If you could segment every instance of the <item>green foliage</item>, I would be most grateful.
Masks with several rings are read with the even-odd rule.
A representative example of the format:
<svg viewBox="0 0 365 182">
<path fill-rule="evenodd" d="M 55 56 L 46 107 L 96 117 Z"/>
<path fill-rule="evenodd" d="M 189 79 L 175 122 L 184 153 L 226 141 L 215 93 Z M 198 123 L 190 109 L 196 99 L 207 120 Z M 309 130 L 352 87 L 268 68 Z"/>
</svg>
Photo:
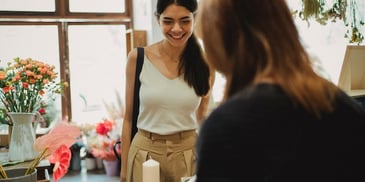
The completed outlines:
<svg viewBox="0 0 365 182">
<path fill-rule="evenodd" d="M 332 5 L 329 5 L 329 2 L 325 0 L 302 0 L 302 10 L 296 11 L 301 19 L 308 22 L 313 19 L 322 25 L 326 25 L 329 22 L 336 22 L 336 20 L 343 20 L 347 29 L 345 34 L 345 38 L 349 39 L 349 43 L 355 43 L 359 44 L 363 42 L 364 36 L 360 30 L 364 27 L 364 19 L 363 21 L 364 14 L 361 15 L 357 5 L 356 0 L 335 0 Z"/>
<path fill-rule="evenodd" d="M 11 123 L 8 116 L 5 114 L 7 112 L 1 109 L 0 110 L 0 124 L 6 124 L 10 125 Z"/>
<path fill-rule="evenodd" d="M 34 60 L 30 58 L 24 59 L 16 58 L 11 62 L 9 62 L 7 67 L 0 69 L 0 99 L 1 107 L 8 112 L 34 112 L 39 110 L 42 101 L 47 101 L 54 99 L 55 94 L 61 94 L 64 87 L 67 86 L 67 83 L 60 83 L 56 82 L 57 76 L 59 75 L 55 71 L 55 67 L 47 64 L 40 61 Z"/>
</svg>

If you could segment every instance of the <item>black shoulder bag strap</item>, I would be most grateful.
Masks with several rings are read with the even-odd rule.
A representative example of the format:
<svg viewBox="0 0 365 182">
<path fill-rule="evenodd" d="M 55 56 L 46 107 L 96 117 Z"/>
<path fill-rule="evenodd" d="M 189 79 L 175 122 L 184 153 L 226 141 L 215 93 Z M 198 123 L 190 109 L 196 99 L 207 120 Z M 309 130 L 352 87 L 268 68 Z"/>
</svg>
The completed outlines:
<svg viewBox="0 0 365 182">
<path fill-rule="evenodd" d="M 139 79 L 139 77 L 142 67 L 144 59 L 144 48 L 142 47 L 138 47 L 137 50 L 137 60 L 136 67 L 135 80 L 134 89 L 133 108 L 132 121 L 131 140 L 132 140 L 137 132 L 137 120 L 139 113 L 139 92 L 141 83 Z"/>
</svg>

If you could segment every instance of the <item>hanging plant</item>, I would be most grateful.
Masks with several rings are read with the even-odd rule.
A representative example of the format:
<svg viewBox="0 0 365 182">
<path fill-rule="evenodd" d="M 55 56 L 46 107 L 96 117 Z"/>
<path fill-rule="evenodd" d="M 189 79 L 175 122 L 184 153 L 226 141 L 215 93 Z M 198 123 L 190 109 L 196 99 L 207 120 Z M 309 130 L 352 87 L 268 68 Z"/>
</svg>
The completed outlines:
<svg viewBox="0 0 365 182">
<path fill-rule="evenodd" d="M 344 0 L 338 0 L 334 2 L 332 6 L 328 8 L 326 0 L 302 0 L 302 9 L 299 13 L 299 17 L 303 20 L 308 21 L 313 18 L 319 23 L 322 25 L 326 25 L 328 21 L 334 22 L 338 19 L 345 19 L 347 4 L 348 3 Z"/>
<path fill-rule="evenodd" d="M 350 7 L 348 12 L 349 18 L 349 20 L 345 19 L 346 27 L 348 27 L 345 37 L 348 38 L 350 43 L 356 43 L 360 44 L 364 39 L 364 35 L 362 34 L 361 30 L 364 25 L 364 23 L 363 16 L 364 18 L 363 10 L 361 11 L 359 10 L 357 5 L 356 0 L 350 0 Z"/>
<path fill-rule="evenodd" d="M 329 2 L 325 0 L 302 0 L 302 8 L 300 11 L 296 11 L 301 19 L 308 22 L 313 19 L 322 25 L 326 25 L 329 22 L 335 22 L 338 20 L 343 20 L 347 29 L 344 37 L 349 39 L 349 43 L 355 43 L 360 44 L 364 39 L 364 37 L 361 30 L 364 26 L 364 22 L 363 17 L 364 17 L 363 10 L 361 12 L 358 7 L 356 0 L 333 0 Z M 331 3 L 333 4 L 330 7 L 329 4 Z"/>
</svg>

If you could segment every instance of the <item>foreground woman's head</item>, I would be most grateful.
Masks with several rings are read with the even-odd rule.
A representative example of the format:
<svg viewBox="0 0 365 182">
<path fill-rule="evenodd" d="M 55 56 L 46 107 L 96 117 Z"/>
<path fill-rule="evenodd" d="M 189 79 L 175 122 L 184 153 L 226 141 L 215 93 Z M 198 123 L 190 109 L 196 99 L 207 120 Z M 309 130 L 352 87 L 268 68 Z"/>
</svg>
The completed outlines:
<svg viewBox="0 0 365 182">
<path fill-rule="evenodd" d="M 196 35 L 202 39 L 206 55 L 207 62 L 224 75 L 227 80 L 226 85 L 225 98 L 230 97 L 246 86 L 263 82 L 269 82 L 280 86 L 289 96 L 312 112 L 318 114 L 319 110 L 332 111 L 331 103 L 333 96 L 333 85 L 322 79 L 313 71 L 311 63 L 305 50 L 301 43 L 298 32 L 294 23 L 293 16 L 284 0 L 200 0 L 197 18 L 197 22 Z"/>
<path fill-rule="evenodd" d="M 208 62 L 216 68 L 220 72 L 224 74 L 228 79 L 234 75 L 234 77 L 240 77 L 240 82 L 242 86 L 252 83 L 265 77 L 270 77 L 276 79 L 284 74 L 288 76 L 297 71 L 297 67 L 308 69 L 308 60 L 300 41 L 298 33 L 294 23 L 292 15 L 284 0 L 205 0 L 201 0 L 199 7 L 197 19 L 197 34 L 203 41 L 204 46 Z"/>
</svg>

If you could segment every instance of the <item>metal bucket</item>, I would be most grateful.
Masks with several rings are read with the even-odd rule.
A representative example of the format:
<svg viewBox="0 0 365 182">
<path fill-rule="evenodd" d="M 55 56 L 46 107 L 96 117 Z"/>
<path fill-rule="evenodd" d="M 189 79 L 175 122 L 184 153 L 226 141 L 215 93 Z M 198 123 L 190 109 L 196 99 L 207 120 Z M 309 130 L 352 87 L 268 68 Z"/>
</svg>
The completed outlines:
<svg viewBox="0 0 365 182">
<path fill-rule="evenodd" d="M 34 170 L 31 174 L 27 175 L 24 175 L 27 170 L 27 168 L 14 168 L 12 169 L 6 169 L 5 171 L 7 175 L 8 178 L 6 179 L 0 179 L 0 182 L 37 182 L 37 171 L 35 168 Z"/>
</svg>

